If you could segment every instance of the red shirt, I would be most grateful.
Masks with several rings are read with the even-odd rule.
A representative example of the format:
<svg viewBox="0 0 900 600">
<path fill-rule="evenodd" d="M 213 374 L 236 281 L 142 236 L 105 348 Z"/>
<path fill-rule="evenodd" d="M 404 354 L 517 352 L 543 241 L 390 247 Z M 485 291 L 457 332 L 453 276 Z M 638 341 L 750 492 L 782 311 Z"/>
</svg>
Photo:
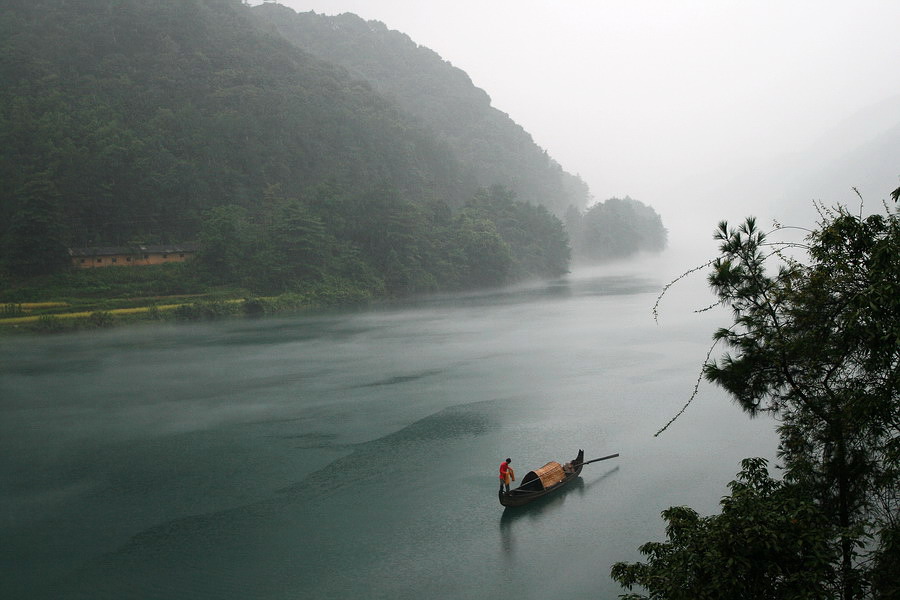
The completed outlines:
<svg viewBox="0 0 900 600">
<path fill-rule="evenodd" d="M 504 461 L 500 465 L 499 469 L 501 478 L 505 476 L 509 468 L 509 464 Z"/>
</svg>

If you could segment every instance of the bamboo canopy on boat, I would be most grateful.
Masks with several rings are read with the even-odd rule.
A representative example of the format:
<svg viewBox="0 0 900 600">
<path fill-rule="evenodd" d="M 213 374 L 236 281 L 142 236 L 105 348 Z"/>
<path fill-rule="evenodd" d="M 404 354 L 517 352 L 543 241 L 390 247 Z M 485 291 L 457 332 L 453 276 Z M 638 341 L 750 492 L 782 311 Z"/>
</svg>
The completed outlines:
<svg viewBox="0 0 900 600">
<path fill-rule="evenodd" d="M 514 507 L 521 506 L 561 488 L 571 481 L 578 478 L 584 465 L 619 457 L 618 453 L 586 461 L 584 459 L 584 450 L 580 448 L 574 460 L 567 462 L 565 469 L 559 462 L 549 462 L 542 467 L 528 472 L 523 479 L 521 485 L 517 488 L 505 491 L 502 485 L 498 494 L 500 504 L 505 507 Z"/>
<path fill-rule="evenodd" d="M 552 461 L 539 468 L 528 472 L 523 479 L 521 486 L 523 488 L 527 487 L 533 489 L 545 489 L 550 487 L 561 481 L 565 478 L 565 474 L 562 465 L 556 461 Z"/>
</svg>

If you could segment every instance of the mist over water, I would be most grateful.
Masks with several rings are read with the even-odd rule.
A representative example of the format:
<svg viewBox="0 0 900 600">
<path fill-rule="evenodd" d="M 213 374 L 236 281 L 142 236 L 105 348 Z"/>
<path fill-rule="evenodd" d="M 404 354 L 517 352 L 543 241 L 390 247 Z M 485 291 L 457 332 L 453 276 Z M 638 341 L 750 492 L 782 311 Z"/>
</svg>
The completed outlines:
<svg viewBox="0 0 900 600">
<path fill-rule="evenodd" d="M 578 271 L 563 280 L 486 293 L 425 299 L 372 310 L 181 326 L 143 327 L 52 337 L 6 339 L 0 347 L 0 590 L 2 597 L 93 598 L 482 598 L 504 593 L 524 597 L 614 597 L 619 588 L 607 578 L 612 562 L 637 559 L 639 544 L 662 537 L 661 509 L 687 503 L 703 513 L 713 512 L 744 456 L 773 456 L 776 441 L 770 421 L 747 419 L 720 391 L 705 384 L 690 409 L 661 437 L 652 437 L 687 401 L 721 314 L 690 312 L 710 302 L 695 295 L 697 283 L 671 291 L 655 324 L 650 309 L 675 269 L 650 263 Z M 519 475 L 548 461 L 572 458 L 580 447 L 589 459 L 619 451 L 621 458 L 585 467 L 581 480 L 559 495 L 520 509 L 503 510 L 496 499 L 496 465 L 509 455 Z"/>
</svg>

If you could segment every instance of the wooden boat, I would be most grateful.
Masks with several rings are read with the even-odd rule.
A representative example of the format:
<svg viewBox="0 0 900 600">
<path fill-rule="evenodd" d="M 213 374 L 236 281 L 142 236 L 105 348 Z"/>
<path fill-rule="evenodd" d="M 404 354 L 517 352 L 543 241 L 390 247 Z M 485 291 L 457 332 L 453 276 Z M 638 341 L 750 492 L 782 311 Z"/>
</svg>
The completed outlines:
<svg viewBox="0 0 900 600">
<path fill-rule="evenodd" d="M 580 449 L 576 457 L 565 468 L 562 464 L 552 461 L 537 469 L 529 472 L 523 477 L 520 486 L 507 492 L 501 489 L 499 493 L 499 502 L 506 507 L 514 507 L 526 504 L 536 499 L 555 492 L 579 476 L 584 465 L 590 463 L 617 457 L 616 454 L 584 462 L 584 451 Z"/>
</svg>

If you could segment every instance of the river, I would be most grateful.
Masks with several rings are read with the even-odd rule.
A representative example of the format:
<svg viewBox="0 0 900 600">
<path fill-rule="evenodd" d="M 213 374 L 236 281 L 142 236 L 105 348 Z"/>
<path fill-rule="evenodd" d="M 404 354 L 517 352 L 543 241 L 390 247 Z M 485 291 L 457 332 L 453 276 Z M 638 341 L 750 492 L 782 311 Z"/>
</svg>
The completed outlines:
<svg viewBox="0 0 900 600">
<path fill-rule="evenodd" d="M 650 311 L 667 275 L 649 267 L 638 272 L 618 266 L 574 273 L 565 279 L 485 293 L 425 299 L 373 309 L 185 325 L 150 325 L 56 336 L 7 338 L 0 343 L 0 598 L 166 599 L 475 598 L 615 598 L 621 591 L 608 575 L 614 561 L 639 559 L 638 545 L 664 536 L 660 510 L 682 503 L 711 514 L 745 456 L 773 456 L 776 440 L 770 421 L 748 419 L 721 391 L 705 383 L 690 408 L 659 438 L 653 435 L 689 398 L 714 330 L 728 314 L 692 313 L 693 301 L 674 301 L 657 324 Z M 589 459 L 619 452 L 619 458 L 586 466 L 579 480 L 557 495 L 518 509 L 502 509 L 497 500 L 497 466 L 507 456 L 519 475 L 548 461 L 571 459 L 581 447 Z"/>
</svg>

